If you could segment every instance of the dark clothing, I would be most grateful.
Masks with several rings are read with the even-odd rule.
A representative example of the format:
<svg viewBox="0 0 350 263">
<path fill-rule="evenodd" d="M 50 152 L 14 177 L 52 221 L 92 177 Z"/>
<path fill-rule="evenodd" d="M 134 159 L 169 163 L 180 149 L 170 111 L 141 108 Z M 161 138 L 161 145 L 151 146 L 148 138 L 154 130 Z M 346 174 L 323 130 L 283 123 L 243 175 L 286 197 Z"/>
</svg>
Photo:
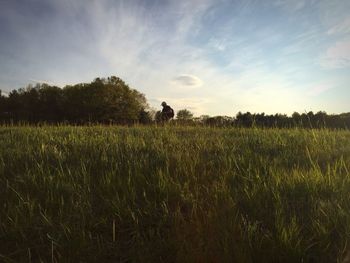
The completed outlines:
<svg viewBox="0 0 350 263">
<path fill-rule="evenodd" d="M 169 105 L 165 105 L 162 110 L 162 119 L 164 120 L 168 120 L 174 117 L 174 112 L 172 108 Z"/>
</svg>

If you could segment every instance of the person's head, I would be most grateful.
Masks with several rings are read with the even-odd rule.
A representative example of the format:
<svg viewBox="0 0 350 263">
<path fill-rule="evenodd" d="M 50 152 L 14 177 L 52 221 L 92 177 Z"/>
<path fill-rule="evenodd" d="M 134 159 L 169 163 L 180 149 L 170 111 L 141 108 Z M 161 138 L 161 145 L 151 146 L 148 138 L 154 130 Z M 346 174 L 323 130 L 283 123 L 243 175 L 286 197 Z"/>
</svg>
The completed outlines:
<svg viewBox="0 0 350 263">
<path fill-rule="evenodd" d="M 165 107 L 166 105 L 167 107 L 167 103 L 163 101 L 161 104 L 161 106 Z"/>
</svg>

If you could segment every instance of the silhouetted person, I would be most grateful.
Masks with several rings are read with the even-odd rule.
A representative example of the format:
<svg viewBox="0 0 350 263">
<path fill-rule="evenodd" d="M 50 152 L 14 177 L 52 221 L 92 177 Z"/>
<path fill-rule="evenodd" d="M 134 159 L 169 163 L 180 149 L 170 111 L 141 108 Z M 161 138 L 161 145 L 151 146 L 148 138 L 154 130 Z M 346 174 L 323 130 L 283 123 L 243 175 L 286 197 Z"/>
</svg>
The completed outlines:
<svg viewBox="0 0 350 263">
<path fill-rule="evenodd" d="M 168 106 L 166 102 L 162 102 L 161 105 L 163 108 L 161 113 L 162 115 L 162 120 L 164 121 L 168 121 L 172 118 L 174 117 L 174 111 L 169 105 Z"/>
</svg>

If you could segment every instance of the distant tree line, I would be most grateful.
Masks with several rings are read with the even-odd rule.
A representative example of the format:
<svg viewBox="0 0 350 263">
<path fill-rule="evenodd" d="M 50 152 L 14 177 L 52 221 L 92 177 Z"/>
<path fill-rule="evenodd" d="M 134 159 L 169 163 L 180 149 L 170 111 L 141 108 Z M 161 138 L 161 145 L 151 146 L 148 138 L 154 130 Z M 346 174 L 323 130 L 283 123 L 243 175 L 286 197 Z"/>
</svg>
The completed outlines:
<svg viewBox="0 0 350 263">
<path fill-rule="evenodd" d="M 326 112 L 320 111 L 314 114 L 311 110 L 310 112 L 301 114 L 296 112 L 294 112 L 291 117 L 284 114 L 265 115 L 264 113 L 256 114 L 252 114 L 248 112 L 243 114 L 239 112 L 236 116 L 235 120 L 235 124 L 239 126 L 248 127 L 256 126 L 261 127 L 276 127 L 280 128 L 291 127 L 314 128 L 350 128 L 350 113 L 335 114 L 329 115 Z"/>
<path fill-rule="evenodd" d="M 36 123 L 65 123 L 76 124 L 99 123 L 113 123 L 117 124 L 146 123 L 150 122 L 151 118 L 147 109 L 149 109 L 145 96 L 136 90 L 129 87 L 124 81 L 119 78 L 114 76 L 106 78 L 97 78 L 90 83 L 84 83 L 73 85 L 69 85 L 62 88 L 45 84 L 30 85 L 25 88 L 11 91 L 7 96 L 0 95 L 0 119 L 2 123 L 18 123 L 18 122 L 35 124 Z"/>
<path fill-rule="evenodd" d="M 46 123 L 91 124 L 97 123 L 116 124 L 140 124 L 162 123 L 161 112 L 150 109 L 144 94 L 132 89 L 120 78 L 114 76 L 106 78 L 97 78 L 90 83 L 82 83 L 74 85 L 68 85 L 63 88 L 46 84 L 29 85 L 25 88 L 11 91 L 7 96 L 2 95 L 0 90 L 0 123 L 27 123 L 31 124 Z M 282 114 L 269 115 L 264 113 L 253 114 L 249 112 L 243 113 L 239 112 L 235 117 L 225 116 L 217 116 L 213 117 L 206 115 L 198 117 L 193 117 L 193 113 L 186 109 L 177 111 L 176 119 L 172 121 L 173 124 L 200 125 L 206 126 L 225 127 L 233 126 L 242 127 L 291 128 L 295 127 L 310 128 L 350 128 L 350 113 L 334 114 L 330 115 L 321 111 L 316 113 L 310 112 L 300 114 L 296 112 L 289 116 Z"/>
<path fill-rule="evenodd" d="M 249 128 L 253 127 L 272 128 L 325 128 L 350 129 L 350 113 L 334 114 L 329 115 L 325 112 L 321 111 L 314 113 L 312 111 L 302 114 L 295 112 L 290 117 L 285 114 L 274 114 L 270 115 L 263 113 L 255 113 L 253 114 L 249 112 L 244 113 L 240 112 L 234 117 L 228 116 L 215 116 L 203 115 L 199 117 L 193 117 L 193 113 L 186 109 L 182 109 L 177 112 L 176 119 L 172 121 L 172 124 L 179 125 L 195 125 L 218 127 L 245 127 Z M 160 120 L 160 111 L 156 113 L 155 121 Z"/>
<path fill-rule="evenodd" d="M 211 117 L 206 115 L 204 115 L 199 118 L 194 119 L 194 122 L 200 123 L 204 125 L 215 126 L 225 126 L 248 127 L 282 128 L 293 128 L 297 127 L 304 128 L 345 128 L 350 129 L 350 113 L 334 114 L 330 115 L 322 111 L 315 113 L 311 112 L 301 114 L 296 112 L 294 112 L 291 117 L 284 114 L 278 114 L 270 115 L 263 113 L 252 114 L 251 112 L 243 113 L 239 112 L 236 117 L 222 116 Z"/>
</svg>

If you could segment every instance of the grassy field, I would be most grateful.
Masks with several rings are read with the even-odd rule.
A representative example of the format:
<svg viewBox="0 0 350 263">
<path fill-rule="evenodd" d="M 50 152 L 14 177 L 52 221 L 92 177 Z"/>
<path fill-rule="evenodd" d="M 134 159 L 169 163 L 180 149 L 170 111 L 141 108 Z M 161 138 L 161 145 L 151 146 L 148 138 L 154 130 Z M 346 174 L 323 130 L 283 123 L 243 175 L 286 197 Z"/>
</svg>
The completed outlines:
<svg viewBox="0 0 350 263">
<path fill-rule="evenodd" d="M 184 127 L 63 127 L 0 127 L 0 262 L 340 262 L 350 248 L 350 132 L 325 130 L 225 129 Z"/>
</svg>

